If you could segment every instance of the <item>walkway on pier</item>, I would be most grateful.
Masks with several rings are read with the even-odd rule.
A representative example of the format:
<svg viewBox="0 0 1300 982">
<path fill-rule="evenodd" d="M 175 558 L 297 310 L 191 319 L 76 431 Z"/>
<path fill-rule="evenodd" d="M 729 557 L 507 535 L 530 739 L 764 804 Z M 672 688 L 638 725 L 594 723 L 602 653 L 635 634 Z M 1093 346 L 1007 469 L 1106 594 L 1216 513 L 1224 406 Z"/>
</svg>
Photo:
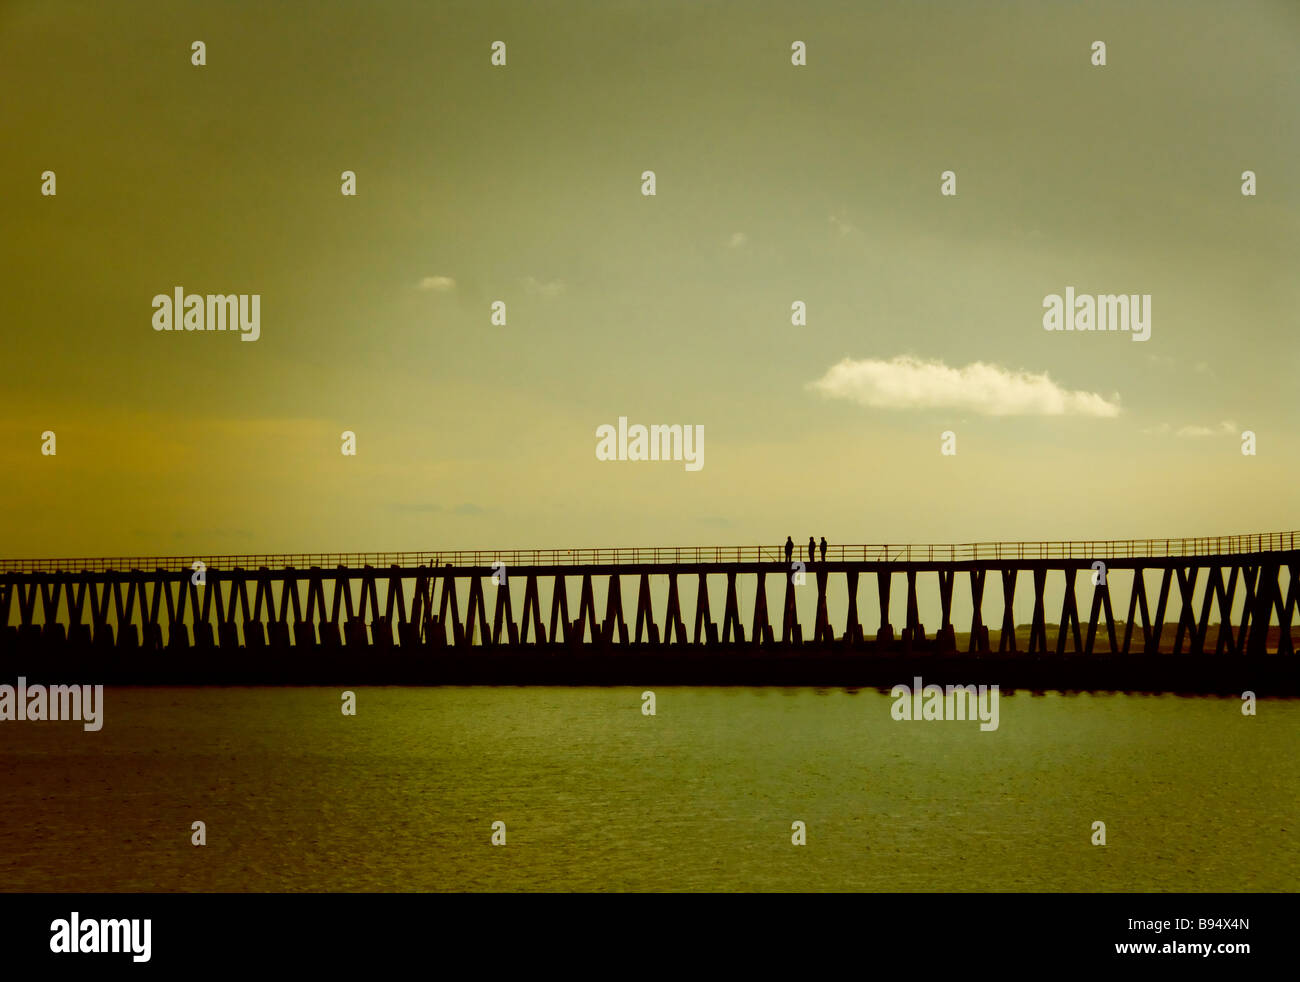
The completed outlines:
<svg viewBox="0 0 1300 982">
<path fill-rule="evenodd" d="M 769 546 L 667 546 L 424 551 L 420 552 L 318 553 L 182 556 L 0 559 L 0 573 L 172 571 L 190 570 L 197 561 L 210 568 L 256 570 L 362 568 L 484 568 L 495 563 L 523 567 L 754 565 L 784 563 L 784 544 Z M 944 544 L 890 544 L 828 545 L 824 562 L 840 564 L 911 564 L 1046 561 L 1058 560 L 1113 561 L 1180 559 L 1295 551 L 1300 545 L 1300 531 L 1154 539 L 992 542 Z M 804 562 L 807 556 L 796 546 L 794 560 Z"/>
</svg>

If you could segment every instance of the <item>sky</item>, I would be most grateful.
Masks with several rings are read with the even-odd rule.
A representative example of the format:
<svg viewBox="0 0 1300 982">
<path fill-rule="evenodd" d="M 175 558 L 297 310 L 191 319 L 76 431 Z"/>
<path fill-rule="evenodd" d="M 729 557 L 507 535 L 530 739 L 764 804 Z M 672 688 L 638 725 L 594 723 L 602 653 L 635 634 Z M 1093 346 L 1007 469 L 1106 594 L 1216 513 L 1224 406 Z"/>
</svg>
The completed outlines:
<svg viewBox="0 0 1300 982">
<path fill-rule="evenodd" d="M 0 2 L 0 332 L 0 555 L 34 557 L 775 543 L 825 536 L 833 543 L 1145 538 L 1295 529 L 1297 522 L 1300 253 L 1300 6 L 1292 2 L 1062 3 L 318 3 L 313 5 L 29 2 Z M 260 335 L 154 330 L 154 296 L 185 292 L 260 295 Z M 1150 295 L 1150 334 L 1044 331 L 1044 297 L 1075 293 Z M 705 464 L 598 459 L 596 430 L 619 420 L 703 427 Z M 506 43 L 506 65 L 491 64 L 493 41 Z M 356 195 L 341 194 L 343 171 L 356 173 Z M 941 194 L 942 172 L 955 173 L 956 195 Z M 1245 170 L 1256 173 L 1256 195 L 1241 194 Z M 355 433 L 356 455 L 341 453 L 343 431 Z M 793 42 L 806 44 L 806 65 L 792 65 Z"/>
</svg>

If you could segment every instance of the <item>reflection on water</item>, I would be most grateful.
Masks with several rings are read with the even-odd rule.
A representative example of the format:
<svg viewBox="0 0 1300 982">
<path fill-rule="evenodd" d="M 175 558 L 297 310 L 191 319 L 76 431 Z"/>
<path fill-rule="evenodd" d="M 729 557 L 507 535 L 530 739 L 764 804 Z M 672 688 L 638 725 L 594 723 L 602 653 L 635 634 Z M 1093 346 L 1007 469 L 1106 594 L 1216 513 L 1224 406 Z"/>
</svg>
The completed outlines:
<svg viewBox="0 0 1300 982">
<path fill-rule="evenodd" d="M 1237 699 L 1109 695 L 1002 695 L 999 729 L 981 733 L 978 722 L 894 721 L 889 694 L 870 690 L 699 688 L 657 688 L 656 717 L 643 716 L 641 690 L 626 688 L 365 688 L 357 690 L 358 716 L 344 717 L 337 689 L 109 689 L 103 731 L 88 734 L 76 723 L 5 722 L 0 728 L 0 890 L 319 891 L 370 890 L 1194 890 L 1295 890 L 1300 883 L 1300 766 L 1294 753 L 1300 701 L 1263 701 L 1255 718 L 1242 717 Z M 207 823 L 207 847 L 189 843 L 195 820 Z M 793 821 L 806 823 L 807 846 L 790 845 Z M 1106 822 L 1107 846 L 1090 845 L 1094 821 Z M 506 824 L 507 845 L 490 844 L 494 821 Z"/>
</svg>

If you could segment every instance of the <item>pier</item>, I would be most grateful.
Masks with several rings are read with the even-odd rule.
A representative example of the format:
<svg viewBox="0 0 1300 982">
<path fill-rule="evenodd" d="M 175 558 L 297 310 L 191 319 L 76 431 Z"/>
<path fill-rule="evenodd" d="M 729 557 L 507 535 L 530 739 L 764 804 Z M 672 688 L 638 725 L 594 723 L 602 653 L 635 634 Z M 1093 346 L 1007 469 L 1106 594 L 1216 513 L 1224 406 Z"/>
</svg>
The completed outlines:
<svg viewBox="0 0 1300 982">
<path fill-rule="evenodd" d="M 783 546 L 700 546 L 379 553 L 0 560 L 0 666 L 32 677 L 149 684 L 420 684 L 772 684 L 885 685 L 907 678 L 923 658 L 928 680 L 937 673 L 965 683 L 982 672 L 1028 688 L 1135 688 L 1151 691 L 1238 691 L 1255 681 L 1265 691 L 1292 695 L 1298 680 L 1293 628 L 1300 591 L 1300 532 L 1176 539 L 831 546 L 810 561 L 806 551 L 787 562 Z M 1033 602 L 1027 623 L 1015 617 L 1016 600 Z M 935 624 L 923 624 L 922 607 L 935 611 Z M 968 611 L 959 624 L 953 597 Z"/>
</svg>

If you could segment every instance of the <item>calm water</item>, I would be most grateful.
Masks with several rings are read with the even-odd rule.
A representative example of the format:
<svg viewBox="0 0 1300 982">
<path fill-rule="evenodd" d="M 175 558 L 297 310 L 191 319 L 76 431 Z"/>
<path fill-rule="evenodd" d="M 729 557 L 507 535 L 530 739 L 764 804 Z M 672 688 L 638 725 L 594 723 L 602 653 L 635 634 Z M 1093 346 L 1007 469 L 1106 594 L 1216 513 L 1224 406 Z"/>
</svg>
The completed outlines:
<svg viewBox="0 0 1300 982">
<path fill-rule="evenodd" d="M 107 691 L 104 730 L 86 734 L 77 723 L 0 723 L 0 889 L 109 891 L 626 890 L 1295 890 L 1300 884 L 1300 701 L 1263 701 L 1256 718 L 1245 718 L 1234 699 L 1107 695 L 1002 696 L 999 730 L 981 733 L 976 722 L 894 722 L 889 695 L 874 691 L 659 688 L 657 717 L 642 716 L 639 690 L 527 688 L 358 689 L 358 716 L 343 717 L 337 689 L 120 689 Z M 189 844 L 194 820 L 207 822 L 208 846 Z M 1108 845 L 1091 846 L 1091 822 L 1106 821 Z M 806 822 L 808 846 L 791 846 L 791 822 Z M 506 822 L 507 846 L 491 846 L 491 824 Z"/>
</svg>

